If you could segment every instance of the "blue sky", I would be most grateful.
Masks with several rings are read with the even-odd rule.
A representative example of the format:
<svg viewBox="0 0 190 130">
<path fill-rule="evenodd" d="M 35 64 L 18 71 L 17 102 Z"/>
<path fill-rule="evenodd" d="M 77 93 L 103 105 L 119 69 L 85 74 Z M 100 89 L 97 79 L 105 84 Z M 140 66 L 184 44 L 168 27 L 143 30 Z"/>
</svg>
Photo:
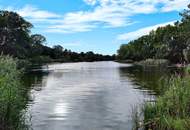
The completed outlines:
<svg viewBox="0 0 190 130">
<path fill-rule="evenodd" d="M 155 29 L 160 26 L 164 26 L 168 24 L 172 24 L 175 20 L 180 20 L 179 12 L 186 8 L 190 0 L 10 0 L 12 1 L 4 0 L 0 0 L 0 8 L 4 10 L 14 11 L 18 13 L 32 23 L 34 26 L 31 33 L 37 33 L 42 34 L 46 36 L 48 45 L 51 46 L 58 44 L 62 45 L 65 48 L 70 49 L 77 52 L 84 51 L 93 51 L 98 53 L 107 54 L 114 54 L 122 43 L 126 43 L 148 33 L 151 30 Z"/>
</svg>

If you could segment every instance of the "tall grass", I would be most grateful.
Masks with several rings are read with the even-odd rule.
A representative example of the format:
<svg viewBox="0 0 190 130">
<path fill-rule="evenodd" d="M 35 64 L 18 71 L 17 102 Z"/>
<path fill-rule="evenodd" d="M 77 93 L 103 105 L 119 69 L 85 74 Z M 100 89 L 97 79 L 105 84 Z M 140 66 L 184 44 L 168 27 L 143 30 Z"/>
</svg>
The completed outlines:
<svg viewBox="0 0 190 130">
<path fill-rule="evenodd" d="M 150 67 L 148 66 L 160 66 L 158 67 L 162 66 L 161 67 L 163 66 L 165 66 L 163 67 L 168 66 L 169 62 L 168 60 L 164 59 L 148 59 L 138 62 L 134 63 L 137 65 L 146 66 Z"/>
<path fill-rule="evenodd" d="M 20 83 L 20 78 L 19 80 L 20 75 L 20 71 L 17 70 L 17 62 L 12 58 L 8 56 L 2 56 L 1 54 L 0 59 L 0 129 L 5 130 L 20 130 L 25 127 L 24 126 L 23 116 L 21 110 L 23 109 L 25 102 L 24 97 L 23 99 L 22 87 Z"/>
<path fill-rule="evenodd" d="M 155 103 L 146 103 L 143 110 L 144 114 L 144 123 L 145 129 L 152 130 L 189 130 L 190 128 L 190 81 L 189 77 L 182 78 L 180 77 L 174 78 L 174 77 L 170 79 L 165 83 L 165 87 L 169 88 L 164 92 L 164 94 L 159 97 Z"/>
</svg>

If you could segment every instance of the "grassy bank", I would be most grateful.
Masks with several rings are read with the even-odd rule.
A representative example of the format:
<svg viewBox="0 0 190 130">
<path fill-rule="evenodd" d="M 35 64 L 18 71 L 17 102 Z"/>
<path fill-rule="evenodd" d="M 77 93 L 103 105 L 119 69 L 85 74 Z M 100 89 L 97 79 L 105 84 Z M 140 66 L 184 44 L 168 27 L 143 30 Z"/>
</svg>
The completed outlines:
<svg viewBox="0 0 190 130">
<path fill-rule="evenodd" d="M 169 61 L 165 59 L 148 59 L 138 62 L 133 63 L 136 65 L 147 66 L 160 66 L 160 67 L 164 66 L 168 66 L 169 65 Z"/>
<path fill-rule="evenodd" d="M 17 67 L 17 62 L 12 58 L 8 56 L 0 56 L 0 129 L 5 130 L 20 130 L 24 128 L 24 123 L 23 116 L 21 111 L 23 108 L 25 104 L 25 102 L 22 89 L 23 89 L 21 83 L 20 85 L 20 80 L 19 78 L 21 73 L 20 72 Z"/>
<path fill-rule="evenodd" d="M 138 127 L 143 127 L 148 130 L 189 130 L 190 128 L 190 81 L 189 77 L 184 77 L 186 78 L 177 77 L 179 78 L 172 78 L 167 81 L 164 86 L 166 90 L 162 95 L 158 97 L 155 103 L 146 103 L 143 109 L 144 117 L 143 123 L 139 124 L 138 123 Z"/>
</svg>

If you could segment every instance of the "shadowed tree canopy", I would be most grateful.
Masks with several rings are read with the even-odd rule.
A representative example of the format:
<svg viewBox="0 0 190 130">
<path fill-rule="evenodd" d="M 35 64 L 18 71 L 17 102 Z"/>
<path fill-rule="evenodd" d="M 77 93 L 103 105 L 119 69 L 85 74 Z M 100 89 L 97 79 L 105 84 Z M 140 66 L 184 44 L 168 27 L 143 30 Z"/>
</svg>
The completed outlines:
<svg viewBox="0 0 190 130">
<path fill-rule="evenodd" d="M 32 26 L 33 25 L 26 21 L 16 13 L 12 12 L 4 11 L 0 11 L 0 52 L 5 53 L 3 54 L 8 54 L 16 56 L 20 58 L 26 58 L 24 57 L 28 56 L 28 52 L 25 50 L 28 48 L 30 48 L 30 45 L 28 44 L 30 40 L 30 36 L 29 34 L 32 27 Z"/>
<path fill-rule="evenodd" d="M 34 34 L 32 35 L 31 36 L 32 44 L 36 45 L 36 44 L 40 45 L 45 44 L 46 40 L 46 39 L 43 35 L 39 34 Z"/>
</svg>

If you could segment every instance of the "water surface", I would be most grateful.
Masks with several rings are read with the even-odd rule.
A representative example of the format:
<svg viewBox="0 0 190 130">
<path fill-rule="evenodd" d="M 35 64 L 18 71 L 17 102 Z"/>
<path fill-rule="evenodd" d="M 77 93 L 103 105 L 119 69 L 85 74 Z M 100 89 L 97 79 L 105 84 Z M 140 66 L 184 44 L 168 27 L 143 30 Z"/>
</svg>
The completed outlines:
<svg viewBox="0 0 190 130">
<path fill-rule="evenodd" d="M 31 126 L 34 130 L 132 130 L 132 120 L 133 108 L 147 100 L 154 98 L 156 92 L 153 88 L 156 86 L 156 82 L 162 74 L 149 72 L 143 73 L 129 64 L 122 64 L 114 62 L 95 62 L 89 63 L 83 62 L 81 63 L 74 63 L 52 64 L 44 66 L 39 70 L 35 70 L 25 77 L 27 85 L 30 85 L 31 89 L 29 93 L 30 97 L 27 110 L 29 115 L 31 116 L 30 122 Z"/>
</svg>

